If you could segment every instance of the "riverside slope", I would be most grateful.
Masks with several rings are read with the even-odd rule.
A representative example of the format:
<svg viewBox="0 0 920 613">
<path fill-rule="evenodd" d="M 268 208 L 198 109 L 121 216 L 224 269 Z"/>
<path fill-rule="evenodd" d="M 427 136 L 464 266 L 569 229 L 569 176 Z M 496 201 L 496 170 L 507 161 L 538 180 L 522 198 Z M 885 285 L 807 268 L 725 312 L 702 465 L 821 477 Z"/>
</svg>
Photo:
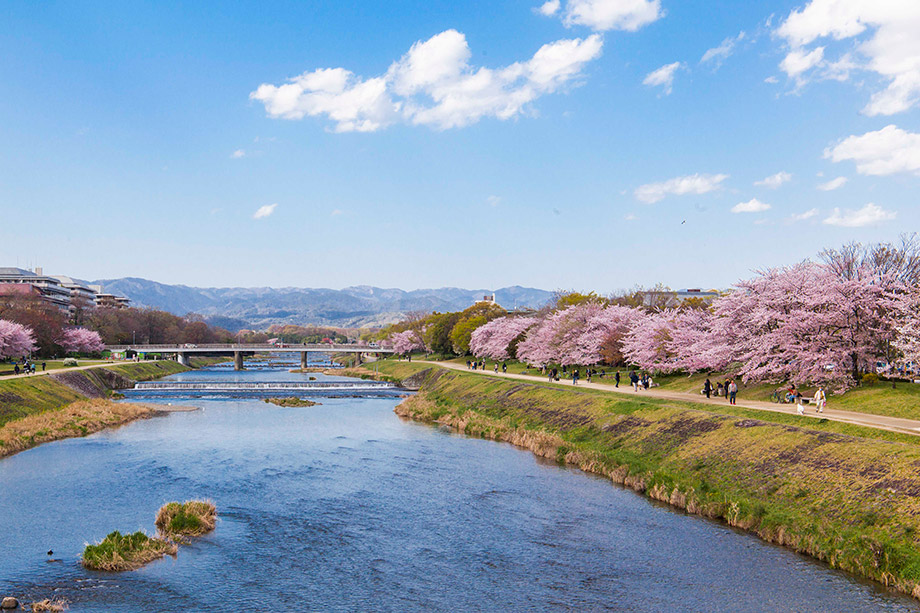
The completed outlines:
<svg viewBox="0 0 920 613">
<path fill-rule="evenodd" d="M 575 389 L 481 376 L 419 364 L 385 361 L 374 364 L 380 375 L 412 384 L 421 391 L 396 408 L 400 416 L 452 426 L 469 435 L 509 442 L 531 449 L 534 453 L 605 476 L 622 485 L 695 514 L 719 520 L 828 563 L 832 567 L 848 571 L 920 598 L 920 443 L 915 437 L 826 422 L 817 430 L 787 423 L 791 416 L 776 415 L 777 423 L 770 422 L 771 414 L 758 412 L 762 420 L 744 416 L 745 409 L 715 411 L 706 406 L 648 397 L 627 397 L 585 389 Z M 842 433 L 853 429 L 867 432 L 865 437 Z"/>
</svg>

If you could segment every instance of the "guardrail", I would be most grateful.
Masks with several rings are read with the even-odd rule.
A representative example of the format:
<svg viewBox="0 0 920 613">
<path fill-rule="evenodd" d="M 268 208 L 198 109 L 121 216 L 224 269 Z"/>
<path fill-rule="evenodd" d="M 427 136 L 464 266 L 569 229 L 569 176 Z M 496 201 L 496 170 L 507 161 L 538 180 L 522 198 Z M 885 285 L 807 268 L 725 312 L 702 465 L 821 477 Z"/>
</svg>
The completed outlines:
<svg viewBox="0 0 920 613">
<path fill-rule="evenodd" d="M 140 352 L 195 352 L 218 351 L 300 351 L 323 352 L 351 352 L 374 353 L 392 353 L 391 349 L 351 344 L 275 344 L 263 344 L 147 344 L 109 345 L 104 348 L 111 351 L 123 351 L 130 350 Z"/>
</svg>

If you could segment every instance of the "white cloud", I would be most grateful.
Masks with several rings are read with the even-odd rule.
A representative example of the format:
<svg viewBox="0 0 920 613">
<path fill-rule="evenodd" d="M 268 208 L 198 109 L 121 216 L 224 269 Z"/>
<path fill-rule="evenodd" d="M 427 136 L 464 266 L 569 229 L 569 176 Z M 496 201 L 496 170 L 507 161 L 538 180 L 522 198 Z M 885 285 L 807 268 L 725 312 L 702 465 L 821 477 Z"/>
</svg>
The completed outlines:
<svg viewBox="0 0 920 613">
<path fill-rule="evenodd" d="M 672 91 L 673 82 L 676 71 L 683 66 L 681 62 L 675 62 L 663 66 L 647 74 L 643 82 L 644 85 L 651 86 L 663 86 L 665 95 L 669 95 Z"/>
<path fill-rule="evenodd" d="M 417 41 L 404 56 L 392 64 L 384 75 L 363 80 L 344 68 L 320 69 L 300 75 L 279 86 L 263 84 L 249 96 L 263 103 L 270 117 L 298 120 L 306 116 L 325 116 L 334 122 L 336 132 L 375 131 L 400 121 L 442 129 L 466 126 L 488 116 L 506 120 L 526 113 L 529 104 L 541 96 L 558 91 L 577 82 L 585 65 L 600 56 L 603 44 L 602 36 L 595 34 L 583 39 L 565 39 L 543 45 L 529 60 L 494 69 L 469 65 L 471 53 L 464 35 L 456 30 L 447 30 L 425 41 Z"/>
<path fill-rule="evenodd" d="M 754 183 L 755 186 L 763 186 L 771 189 L 775 189 L 788 182 L 792 179 L 792 174 L 784 171 L 781 171 Z"/>
<path fill-rule="evenodd" d="M 790 77 L 798 77 L 806 71 L 818 65 L 823 59 L 824 47 L 819 47 L 809 52 L 799 49 L 793 50 L 789 52 L 780 64 L 780 68 Z"/>
<path fill-rule="evenodd" d="M 755 198 L 754 198 L 749 201 L 736 204 L 731 210 L 732 213 L 754 213 L 763 212 L 771 209 L 772 208 L 770 204 L 764 203 Z"/>
<path fill-rule="evenodd" d="M 343 214 L 343 211 L 339 209 L 335 209 L 329 214 L 332 216 L 338 216 Z"/>
<path fill-rule="evenodd" d="M 495 195 L 491 195 L 487 197 L 487 202 L 490 206 L 495 207 L 497 207 L 501 202 L 501 197 Z"/>
<path fill-rule="evenodd" d="M 819 184 L 817 187 L 819 190 L 826 191 L 832 191 L 837 189 L 845 185 L 849 180 L 845 177 L 841 176 L 824 183 Z"/>
<path fill-rule="evenodd" d="M 260 219 L 265 218 L 273 214 L 277 206 L 277 203 L 261 206 L 253 215 L 253 219 Z"/>
<path fill-rule="evenodd" d="M 765 84 L 766 83 L 775 84 L 779 82 L 779 79 L 776 77 L 772 75 L 764 79 Z"/>
<path fill-rule="evenodd" d="M 538 12 L 545 16 L 551 16 L 555 14 L 559 11 L 560 7 L 560 0 L 548 0 L 538 8 Z"/>
<path fill-rule="evenodd" d="M 678 177 L 661 182 L 647 184 L 639 186 L 634 192 L 635 197 L 639 200 L 646 203 L 654 203 L 660 201 L 668 195 L 705 194 L 720 189 L 722 182 L 730 176 L 726 174 L 709 175 L 703 174 L 696 174 Z"/>
<path fill-rule="evenodd" d="M 230 157 L 234 159 L 244 158 L 246 154 L 245 150 L 241 149 L 237 149 L 232 153 Z"/>
<path fill-rule="evenodd" d="M 715 62 L 716 66 L 720 66 L 722 62 L 733 54 L 735 46 L 747 36 L 743 30 L 735 37 L 731 37 L 725 38 L 719 46 L 707 50 L 700 59 L 700 63 Z"/>
<path fill-rule="evenodd" d="M 914 0 L 811 0 L 804 8 L 793 10 L 777 29 L 776 34 L 785 40 L 790 47 L 782 66 L 791 77 L 801 75 L 807 70 L 820 66 L 819 78 L 847 79 L 851 70 L 857 68 L 874 72 L 888 84 L 884 89 L 874 92 L 863 110 L 867 115 L 890 115 L 910 109 L 920 103 L 920 3 Z M 837 62 L 823 62 L 823 46 L 807 52 L 807 47 L 819 39 L 838 41 L 857 39 Z M 859 59 L 854 60 L 850 53 L 854 47 Z M 821 54 L 817 56 L 811 55 L 819 50 Z"/>
<path fill-rule="evenodd" d="M 792 222 L 800 221 L 804 221 L 816 217 L 819 213 L 819 209 L 813 208 L 805 212 L 798 214 L 793 214 L 787 219 Z"/>
<path fill-rule="evenodd" d="M 637 216 L 636 215 L 632 213 L 627 213 L 629 214 L 624 215 L 624 220 L 629 221 L 633 221 L 637 220 Z"/>
<path fill-rule="evenodd" d="M 563 21 L 565 25 L 569 27 L 577 25 L 586 26 L 596 31 L 620 30 L 635 31 L 648 24 L 664 16 L 659 0 L 568 0 L 564 12 Z"/>
<path fill-rule="evenodd" d="M 854 161 L 858 172 L 867 175 L 887 175 L 902 172 L 910 172 L 920 175 L 920 133 L 911 133 L 898 128 L 894 125 L 889 125 L 879 130 L 858 136 L 854 135 L 848 137 L 838 144 L 825 150 L 824 157 L 837 162 L 848 160 Z"/>
<path fill-rule="evenodd" d="M 823 224 L 842 227 L 856 228 L 868 226 L 895 219 L 896 212 L 886 211 L 874 203 L 870 203 L 861 209 L 857 210 L 853 210 L 847 209 L 842 211 L 838 208 L 835 208 L 830 216 L 823 220 Z"/>
</svg>

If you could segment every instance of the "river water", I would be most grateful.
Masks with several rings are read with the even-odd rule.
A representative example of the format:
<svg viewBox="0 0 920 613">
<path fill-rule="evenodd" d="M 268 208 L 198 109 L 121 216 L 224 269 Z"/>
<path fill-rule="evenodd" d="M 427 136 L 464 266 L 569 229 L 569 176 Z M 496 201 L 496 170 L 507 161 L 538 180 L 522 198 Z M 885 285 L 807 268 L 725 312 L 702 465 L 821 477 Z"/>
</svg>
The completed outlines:
<svg viewBox="0 0 920 613">
<path fill-rule="evenodd" d="M 920 611 L 916 602 L 714 522 L 676 512 L 591 475 L 550 464 L 510 445 L 468 438 L 432 426 L 404 421 L 393 414 L 398 397 L 310 397 L 323 404 L 308 408 L 280 408 L 255 398 L 141 397 L 129 399 L 198 406 L 202 409 L 139 421 L 119 429 L 44 445 L 0 461 L 0 595 L 16 595 L 22 600 L 65 597 L 72 611 L 417 611 L 424 610 L 529 611 L 534 610 L 701 611 Z M 135 572 L 112 574 L 85 571 L 78 562 L 84 543 L 99 540 L 112 530 L 153 532 L 155 511 L 166 501 L 208 497 L 217 503 L 220 520 L 214 533 L 181 547 L 177 558 L 166 558 Z M 238 373 L 220 367 L 176 375 L 177 380 L 216 381 L 305 380 L 307 375 L 266 368 Z M 47 562 L 49 548 L 58 562 Z"/>
</svg>

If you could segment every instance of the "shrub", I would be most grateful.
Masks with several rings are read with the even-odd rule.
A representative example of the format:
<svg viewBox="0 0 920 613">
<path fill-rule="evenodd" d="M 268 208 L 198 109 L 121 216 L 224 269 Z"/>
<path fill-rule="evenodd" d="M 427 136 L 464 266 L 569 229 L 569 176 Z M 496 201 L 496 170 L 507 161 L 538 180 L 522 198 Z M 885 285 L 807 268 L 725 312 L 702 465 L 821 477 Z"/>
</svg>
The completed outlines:
<svg viewBox="0 0 920 613">
<path fill-rule="evenodd" d="M 862 376 L 861 381 L 861 385 L 868 386 L 874 385 L 879 382 L 879 378 L 877 374 L 873 373 L 867 373 Z"/>
<path fill-rule="evenodd" d="M 108 535 L 101 541 L 94 545 L 87 544 L 84 550 L 81 561 L 82 565 L 90 570 L 113 571 L 134 570 L 167 554 L 176 555 L 178 548 L 175 544 L 158 538 L 152 538 L 140 531 L 131 534 L 123 535 L 116 530 Z"/>
<path fill-rule="evenodd" d="M 160 508 L 157 514 L 155 524 L 160 534 L 167 537 L 186 536 L 200 536 L 214 529 L 217 517 L 216 506 L 210 501 L 193 500 L 182 503 L 170 502 Z"/>
<path fill-rule="evenodd" d="M 74 358 L 70 357 L 63 359 L 63 366 L 66 367 L 74 367 L 78 366 L 78 361 Z"/>
</svg>

